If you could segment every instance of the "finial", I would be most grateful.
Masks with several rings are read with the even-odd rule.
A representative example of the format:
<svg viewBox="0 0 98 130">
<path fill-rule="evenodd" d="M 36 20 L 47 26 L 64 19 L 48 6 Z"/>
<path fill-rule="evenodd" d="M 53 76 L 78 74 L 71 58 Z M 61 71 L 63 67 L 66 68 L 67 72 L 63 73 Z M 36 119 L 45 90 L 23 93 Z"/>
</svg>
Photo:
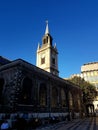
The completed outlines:
<svg viewBox="0 0 98 130">
<path fill-rule="evenodd" d="M 56 43 L 55 42 L 54 47 L 56 47 Z"/>
<path fill-rule="evenodd" d="M 54 47 L 56 50 L 56 44 L 55 42 Z"/>
<path fill-rule="evenodd" d="M 49 34 L 49 29 L 48 24 L 48 20 L 46 20 L 46 27 L 45 34 Z"/>
</svg>

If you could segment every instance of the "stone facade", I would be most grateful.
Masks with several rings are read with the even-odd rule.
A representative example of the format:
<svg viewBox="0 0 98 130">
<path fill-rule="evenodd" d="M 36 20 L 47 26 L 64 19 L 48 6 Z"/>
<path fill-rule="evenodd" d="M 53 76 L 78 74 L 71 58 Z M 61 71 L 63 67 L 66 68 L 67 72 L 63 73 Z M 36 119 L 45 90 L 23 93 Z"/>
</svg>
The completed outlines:
<svg viewBox="0 0 98 130">
<path fill-rule="evenodd" d="M 1 107 L 0 112 L 23 112 L 42 113 L 47 113 L 45 114 L 53 113 L 65 114 L 69 112 L 70 111 L 74 110 L 74 112 L 76 112 L 80 113 L 82 108 L 81 107 L 81 90 L 76 86 L 68 81 L 58 77 L 39 68 L 21 59 L 18 59 L 0 67 L 0 84 L 1 102 L 0 101 Z"/>
<path fill-rule="evenodd" d="M 58 76 L 59 75 L 58 66 L 58 52 L 56 47 L 56 43 L 54 46 L 52 42 L 53 39 L 49 32 L 48 24 L 47 22 L 46 29 L 45 33 L 42 39 L 42 45 L 39 45 L 38 43 L 37 54 L 37 61 L 36 65 L 41 68 L 44 69 L 44 70 L 49 72 L 53 74 Z"/>
<path fill-rule="evenodd" d="M 42 45 L 43 46 L 38 45 L 37 54 L 37 67 L 21 59 L 13 60 L 15 61 L 10 61 L 2 57 L 0 57 L 1 58 L 0 63 L 0 110 L 1 114 L 2 112 L 6 113 L 8 112 L 13 113 L 17 112 L 22 113 L 31 113 L 36 116 L 39 115 L 39 117 L 60 116 L 64 116 L 74 112 L 80 114 L 82 111 L 82 96 L 81 90 L 79 87 L 72 83 L 59 77 L 58 64 L 58 59 L 57 54 L 58 54 L 57 50 L 56 45 L 52 46 L 52 38 L 49 32 L 48 24 L 47 23 L 46 28 L 45 35 L 43 36 Z"/>
</svg>

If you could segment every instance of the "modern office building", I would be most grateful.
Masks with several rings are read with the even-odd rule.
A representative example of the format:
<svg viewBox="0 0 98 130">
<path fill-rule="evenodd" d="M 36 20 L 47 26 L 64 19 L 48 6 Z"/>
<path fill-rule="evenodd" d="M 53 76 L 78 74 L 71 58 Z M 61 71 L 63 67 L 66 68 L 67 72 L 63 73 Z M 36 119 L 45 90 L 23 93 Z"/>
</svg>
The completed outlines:
<svg viewBox="0 0 98 130">
<path fill-rule="evenodd" d="M 98 62 L 92 62 L 85 64 L 82 66 L 81 67 L 81 77 L 82 77 L 87 81 L 88 81 L 93 85 L 96 87 L 96 91 L 98 91 L 98 68 Z M 95 112 L 98 113 L 98 92 L 97 93 L 95 100 L 93 101 Z"/>
<path fill-rule="evenodd" d="M 96 91 L 98 91 L 98 62 L 91 62 L 89 63 L 83 64 L 81 67 L 81 73 L 79 74 L 74 74 L 70 77 L 77 76 L 81 76 L 79 77 L 86 79 L 84 80 L 89 82 L 96 87 Z M 97 93 L 95 100 L 93 102 L 95 111 L 98 113 L 98 95 Z"/>
<path fill-rule="evenodd" d="M 85 65 L 81 66 L 81 77 L 82 77 L 87 81 L 88 81 L 96 87 L 97 90 L 98 88 L 98 62 L 90 62 L 92 63 L 83 64 Z"/>
</svg>

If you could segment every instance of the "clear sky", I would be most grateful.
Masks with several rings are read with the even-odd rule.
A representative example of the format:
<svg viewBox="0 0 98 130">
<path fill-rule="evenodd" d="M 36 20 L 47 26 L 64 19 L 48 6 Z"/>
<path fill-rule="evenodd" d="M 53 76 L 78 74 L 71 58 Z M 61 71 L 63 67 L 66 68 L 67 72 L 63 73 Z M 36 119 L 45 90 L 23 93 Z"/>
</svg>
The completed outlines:
<svg viewBox="0 0 98 130">
<path fill-rule="evenodd" d="M 42 38 L 45 32 L 45 28 L 46 26 L 45 21 L 48 20 L 49 22 L 49 26 L 51 36 L 52 34 L 53 39 L 53 43 L 56 43 L 57 45 L 58 50 L 59 54 L 58 56 L 59 60 L 59 65 L 60 77 L 64 77 L 66 78 L 70 76 L 71 74 L 80 73 L 81 66 L 85 63 L 91 62 L 98 61 L 98 0 L 0 0 L 0 55 L 5 57 L 11 60 L 14 60 L 20 58 L 25 60 L 35 65 L 36 65 L 36 51 L 38 43 L 38 42 L 42 43 Z"/>
</svg>

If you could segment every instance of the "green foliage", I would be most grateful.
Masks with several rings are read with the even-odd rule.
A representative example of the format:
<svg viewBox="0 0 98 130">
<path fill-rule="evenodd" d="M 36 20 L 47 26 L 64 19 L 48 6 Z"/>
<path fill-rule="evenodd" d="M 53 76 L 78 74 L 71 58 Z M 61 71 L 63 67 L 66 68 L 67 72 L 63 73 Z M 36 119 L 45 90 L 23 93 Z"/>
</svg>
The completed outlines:
<svg viewBox="0 0 98 130">
<path fill-rule="evenodd" d="M 90 83 L 86 81 L 82 78 L 78 76 L 75 76 L 70 79 L 69 80 L 73 83 L 79 86 L 81 89 L 83 93 L 84 98 L 83 96 L 84 99 L 84 103 L 85 102 L 89 100 L 92 100 L 93 101 L 96 96 L 96 90 L 95 86 Z"/>
</svg>

